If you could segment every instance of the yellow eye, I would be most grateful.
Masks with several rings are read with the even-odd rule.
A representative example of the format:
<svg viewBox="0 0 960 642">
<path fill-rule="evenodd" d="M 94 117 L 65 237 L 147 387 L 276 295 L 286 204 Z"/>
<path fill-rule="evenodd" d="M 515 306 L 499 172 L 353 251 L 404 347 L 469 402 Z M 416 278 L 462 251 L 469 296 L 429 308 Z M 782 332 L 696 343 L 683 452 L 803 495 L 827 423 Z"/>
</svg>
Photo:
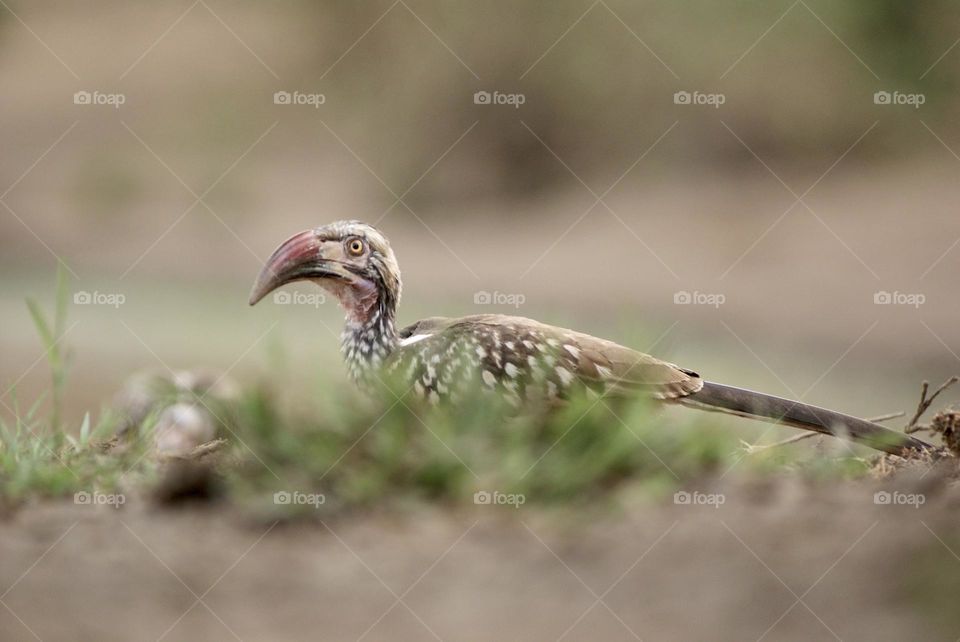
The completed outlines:
<svg viewBox="0 0 960 642">
<path fill-rule="evenodd" d="M 364 246 L 363 242 L 359 239 L 352 239 L 348 244 L 348 250 L 351 255 L 358 256 L 362 254 L 364 250 Z"/>
</svg>

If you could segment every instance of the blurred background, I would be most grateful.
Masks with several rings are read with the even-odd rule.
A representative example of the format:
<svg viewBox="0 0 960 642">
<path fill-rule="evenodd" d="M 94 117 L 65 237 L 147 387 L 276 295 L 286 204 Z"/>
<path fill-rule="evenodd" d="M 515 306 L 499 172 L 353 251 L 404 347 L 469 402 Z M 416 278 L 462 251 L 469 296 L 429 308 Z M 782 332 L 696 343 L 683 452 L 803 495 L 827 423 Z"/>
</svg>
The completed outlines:
<svg viewBox="0 0 960 642">
<path fill-rule="evenodd" d="M 282 367 L 312 385 L 340 385 L 344 377 L 336 352 L 341 315 L 334 302 L 304 297 L 247 308 L 247 293 L 264 260 L 278 243 L 299 230 L 345 217 L 378 224 L 392 240 L 405 275 L 401 323 L 436 314 L 515 313 L 609 337 L 677 361 L 707 377 L 868 415 L 913 407 L 920 379 L 939 380 L 959 370 L 960 132 L 956 86 L 960 75 L 960 6 L 943 0 L 913 4 L 893 0 L 703 1 L 426 2 L 421 0 L 260 2 L 217 0 L 148 3 L 3 0 L 0 7 L 0 380 L 5 399 L 31 400 L 49 385 L 41 348 L 23 302 L 27 296 L 50 302 L 58 259 L 70 273 L 72 298 L 66 336 L 73 355 L 68 411 L 97 410 L 133 371 L 207 367 L 242 379 Z"/>
</svg>

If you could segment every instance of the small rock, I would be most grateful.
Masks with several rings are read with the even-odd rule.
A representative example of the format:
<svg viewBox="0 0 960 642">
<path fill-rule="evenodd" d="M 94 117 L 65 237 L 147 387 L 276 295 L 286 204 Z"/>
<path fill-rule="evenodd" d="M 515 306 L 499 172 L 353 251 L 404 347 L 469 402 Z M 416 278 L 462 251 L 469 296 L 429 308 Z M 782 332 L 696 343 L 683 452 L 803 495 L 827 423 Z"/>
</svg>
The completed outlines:
<svg viewBox="0 0 960 642">
<path fill-rule="evenodd" d="M 199 446 L 215 439 L 217 431 L 217 423 L 208 410 L 195 404 L 181 402 L 164 408 L 157 421 L 154 437 L 155 447 L 157 454 L 172 456 L 185 456 Z"/>
</svg>

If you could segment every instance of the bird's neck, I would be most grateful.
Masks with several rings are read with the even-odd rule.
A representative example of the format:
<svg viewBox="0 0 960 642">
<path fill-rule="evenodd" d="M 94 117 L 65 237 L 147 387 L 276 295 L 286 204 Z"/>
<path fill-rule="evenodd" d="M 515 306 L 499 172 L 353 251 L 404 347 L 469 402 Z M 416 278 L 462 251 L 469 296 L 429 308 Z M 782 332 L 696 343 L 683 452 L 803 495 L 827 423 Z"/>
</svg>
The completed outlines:
<svg viewBox="0 0 960 642">
<path fill-rule="evenodd" d="M 395 314 L 396 302 L 387 296 L 380 295 L 366 310 L 347 310 L 346 320 L 341 339 L 341 351 L 351 377 L 357 383 L 364 386 L 377 382 L 377 372 L 390 354 L 395 350 L 399 343 L 395 325 Z"/>
</svg>

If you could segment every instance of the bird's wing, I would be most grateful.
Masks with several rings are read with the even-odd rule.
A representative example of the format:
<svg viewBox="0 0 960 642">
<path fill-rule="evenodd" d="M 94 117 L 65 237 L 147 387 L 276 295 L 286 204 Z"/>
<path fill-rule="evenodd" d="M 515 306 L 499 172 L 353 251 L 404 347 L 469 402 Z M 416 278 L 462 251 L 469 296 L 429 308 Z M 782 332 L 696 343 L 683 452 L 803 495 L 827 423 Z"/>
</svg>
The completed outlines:
<svg viewBox="0 0 960 642">
<path fill-rule="evenodd" d="M 499 316 L 483 322 L 519 328 L 533 327 L 537 329 L 547 337 L 547 342 L 558 352 L 566 353 L 573 357 L 576 376 L 585 383 L 592 386 L 601 385 L 608 394 L 616 395 L 641 392 L 659 399 L 672 399 L 683 397 L 699 390 L 702 386 L 702 381 L 698 374 L 652 356 L 607 340 L 564 328 L 544 324 L 520 317 Z M 554 341 L 560 344 L 553 346 Z"/>
<path fill-rule="evenodd" d="M 436 316 L 420 320 L 399 330 L 398 335 L 401 340 L 408 339 L 413 336 L 420 334 L 432 335 L 443 329 L 456 321 L 456 319 Z"/>
<path fill-rule="evenodd" d="M 697 373 L 607 340 L 576 332 L 561 330 L 567 343 L 579 349 L 577 374 L 582 379 L 603 384 L 609 394 L 627 394 L 635 392 L 643 392 L 659 399 L 673 399 L 684 397 L 701 389 L 703 382 Z"/>
<path fill-rule="evenodd" d="M 561 389 L 570 387 L 575 381 L 594 389 L 599 389 L 613 395 L 644 393 L 659 399 L 675 399 L 698 391 L 703 385 L 698 374 L 648 355 L 603 339 L 566 329 L 547 325 L 526 318 L 500 315 L 478 315 L 456 319 L 437 317 L 423 320 L 401 331 L 401 355 L 441 353 L 449 357 L 455 349 L 477 354 L 479 367 L 490 373 L 496 381 L 508 382 L 522 378 L 529 379 L 541 375 Z"/>
</svg>

